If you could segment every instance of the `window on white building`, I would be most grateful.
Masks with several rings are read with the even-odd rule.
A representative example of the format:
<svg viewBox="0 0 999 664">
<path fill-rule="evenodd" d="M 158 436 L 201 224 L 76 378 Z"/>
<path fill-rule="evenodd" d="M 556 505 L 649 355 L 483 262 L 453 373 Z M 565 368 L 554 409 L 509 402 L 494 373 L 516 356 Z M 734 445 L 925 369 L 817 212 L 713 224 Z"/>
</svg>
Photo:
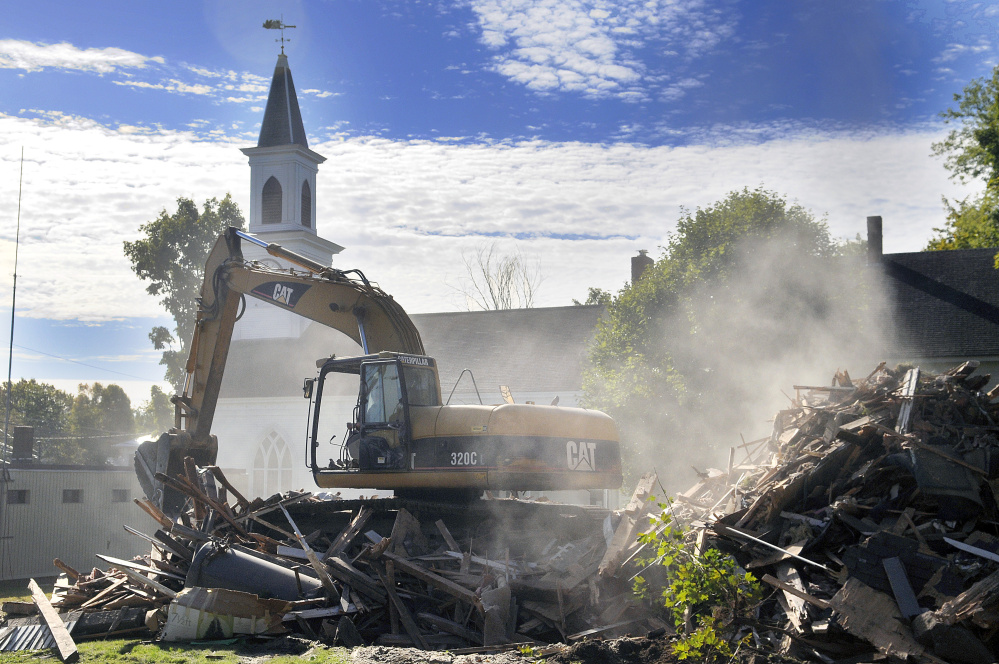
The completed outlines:
<svg viewBox="0 0 999 664">
<path fill-rule="evenodd" d="M 15 490 L 7 490 L 7 502 L 9 505 L 20 504 L 30 504 L 30 494 L 29 490 L 23 489 L 17 489 Z"/>
<path fill-rule="evenodd" d="M 62 502 L 65 504 L 78 504 L 83 502 L 83 489 L 63 489 L 62 494 Z"/>
<path fill-rule="evenodd" d="M 280 435 L 272 431 L 267 436 L 259 445 L 253 464 L 252 475 L 253 481 L 252 490 L 254 496 L 266 498 L 280 491 L 290 489 L 292 480 L 292 460 L 290 451 L 286 443 Z"/>
</svg>

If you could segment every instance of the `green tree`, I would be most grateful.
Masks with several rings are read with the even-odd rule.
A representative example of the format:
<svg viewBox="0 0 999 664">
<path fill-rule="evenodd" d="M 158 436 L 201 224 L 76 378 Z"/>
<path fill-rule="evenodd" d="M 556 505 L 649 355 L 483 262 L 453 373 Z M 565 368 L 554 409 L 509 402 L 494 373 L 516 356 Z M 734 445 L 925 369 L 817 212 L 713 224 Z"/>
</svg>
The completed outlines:
<svg viewBox="0 0 999 664">
<path fill-rule="evenodd" d="M 129 398 L 120 386 L 113 384 L 105 386 L 100 383 L 79 385 L 78 392 L 73 399 L 69 414 L 69 430 L 78 438 L 83 449 L 83 463 L 100 465 L 106 463 L 113 456 L 112 447 L 115 443 L 125 442 L 134 436 L 134 416 Z"/>
<path fill-rule="evenodd" d="M 69 414 L 73 400 L 72 395 L 45 383 L 40 383 L 33 379 L 28 380 L 22 379 L 11 386 L 11 426 L 33 426 L 36 443 L 36 455 L 46 461 L 69 464 L 82 462 L 84 454 L 83 448 L 76 439 L 69 435 Z M 6 403 L 6 382 L 0 388 L 0 403 Z"/>
<path fill-rule="evenodd" d="M 997 192 L 988 191 L 956 201 L 943 200 L 948 215 L 944 227 L 933 229 L 936 234 L 929 242 L 925 250 L 943 250 L 989 248 L 999 247 L 999 220 L 997 198 Z M 999 266 L 999 255 L 997 255 L 997 266 Z"/>
<path fill-rule="evenodd" d="M 124 252 L 131 262 L 133 271 L 144 281 L 148 281 L 147 292 L 161 298 L 160 302 L 173 317 L 175 325 L 173 331 L 163 326 L 154 327 L 149 336 L 155 348 L 163 352 L 160 364 L 165 365 L 165 377 L 178 389 L 182 386 L 188 347 L 193 335 L 205 261 L 219 234 L 230 226 L 244 229 L 245 221 L 238 207 L 228 193 L 220 202 L 215 198 L 206 200 L 200 213 L 194 202 L 187 198 L 177 198 L 177 211 L 171 214 L 164 208 L 157 218 L 141 226 L 144 237 L 133 242 L 124 242 Z"/>
<path fill-rule="evenodd" d="M 577 306 L 592 305 L 607 305 L 613 300 L 613 295 L 608 291 L 595 287 L 589 287 L 586 301 L 582 302 L 572 298 L 573 305 Z"/>
<path fill-rule="evenodd" d="M 174 426 L 174 409 L 169 396 L 157 385 L 151 386 L 150 399 L 142 403 L 135 413 L 135 425 L 138 432 L 154 434 L 166 431 Z"/>
<path fill-rule="evenodd" d="M 964 183 L 978 181 L 985 185 L 984 193 L 951 202 L 945 196 L 943 200 L 948 213 L 944 227 L 934 229 L 936 235 L 928 242 L 927 250 L 990 248 L 999 246 L 999 67 L 995 67 L 991 76 L 972 80 L 961 92 L 954 95 L 955 107 L 950 108 L 940 114 L 948 124 L 956 124 L 944 140 L 933 144 L 932 151 L 935 156 L 943 157 L 945 166 L 951 173 L 951 178 Z"/>
<path fill-rule="evenodd" d="M 999 67 L 995 67 L 990 78 L 973 79 L 960 93 L 953 94 L 956 107 L 947 109 L 940 114 L 948 124 L 959 123 L 958 127 L 950 131 L 945 139 L 932 145 L 933 155 L 945 157 L 945 167 L 952 172 L 952 177 L 964 182 L 970 180 L 983 180 L 991 188 L 997 187 L 999 174 Z"/>
<path fill-rule="evenodd" d="M 684 211 L 662 255 L 636 283 L 629 284 L 609 303 L 607 315 L 600 322 L 584 376 L 584 402 L 609 413 L 618 421 L 629 478 L 658 464 L 659 474 L 679 473 L 672 479 L 690 482 L 687 464 L 665 463 L 682 451 L 686 460 L 708 464 L 715 461 L 748 422 L 768 416 L 750 410 L 761 384 L 751 368 L 772 367 L 812 341 L 813 332 L 803 333 L 803 325 L 847 326 L 860 320 L 860 296 L 851 282 L 842 283 L 832 265 L 844 253 L 857 253 L 854 244 L 840 245 L 831 239 L 826 225 L 797 204 L 789 205 L 782 196 L 762 188 L 731 192 L 725 199 L 695 212 Z"/>
</svg>

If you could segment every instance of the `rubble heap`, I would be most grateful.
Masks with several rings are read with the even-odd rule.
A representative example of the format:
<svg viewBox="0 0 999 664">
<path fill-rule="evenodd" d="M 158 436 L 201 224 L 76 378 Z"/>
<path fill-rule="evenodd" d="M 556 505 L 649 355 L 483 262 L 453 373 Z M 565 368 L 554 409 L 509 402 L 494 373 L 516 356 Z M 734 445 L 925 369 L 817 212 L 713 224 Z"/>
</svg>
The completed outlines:
<svg viewBox="0 0 999 664">
<path fill-rule="evenodd" d="M 633 516 L 645 497 L 637 495 L 628 511 L 517 500 L 483 500 L 467 505 L 441 505 L 394 499 L 320 500 L 305 492 L 247 501 L 217 467 L 199 468 L 188 458 L 185 476 L 156 478 L 188 497 L 186 511 L 172 520 L 147 499 L 135 501 L 157 524 L 151 535 L 126 525 L 127 531 L 150 542 L 151 554 L 128 561 L 98 554 L 110 568 L 84 574 L 56 560 L 62 574 L 51 601 L 74 639 L 154 633 L 166 641 L 211 640 L 242 634 L 272 635 L 293 632 L 332 644 L 354 646 L 371 644 L 436 649 L 483 651 L 578 640 L 590 635 L 620 635 L 631 629 L 644 633 L 664 626 L 632 598 L 629 585 L 609 571 L 634 547 L 639 521 Z M 9 618 L 0 628 L 0 650 L 49 647 L 54 643 L 38 617 Z M 3 606 L 8 616 L 34 612 L 37 602 Z"/>
<path fill-rule="evenodd" d="M 810 661 L 830 662 L 857 656 L 868 662 L 872 652 L 924 662 L 994 662 L 999 654 L 999 425 L 999 388 L 981 393 L 991 377 L 974 373 L 979 363 L 971 361 L 939 375 L 913 368 L 890 370 L 883 363 L 865 379 L 854 383 L 846 372 L 838 373 L 831 387 L 797 386 L 793 407 L 777 414 L 772 436 L 734 448 L 728 468 L 701 473 L 701 481 L 679 496 L 675 506 L 685 519 L 706 529 L 709 543 L 733 554 L 741 565 L 775 589 L 759 610 L 760 623 L 774 628 L 754 632 L 755 642 Z"/>
</svg>

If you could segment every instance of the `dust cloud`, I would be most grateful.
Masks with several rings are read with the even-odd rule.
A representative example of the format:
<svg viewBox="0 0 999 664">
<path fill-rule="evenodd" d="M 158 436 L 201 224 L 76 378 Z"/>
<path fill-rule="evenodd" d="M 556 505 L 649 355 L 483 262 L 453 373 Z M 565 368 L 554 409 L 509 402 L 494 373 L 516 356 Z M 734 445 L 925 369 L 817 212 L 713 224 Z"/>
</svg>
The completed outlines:
<svg viewBox="0 0 999 664">
<path fill-rule="evenodd" d="M 627 479 L 655 467 L 669 493 L 685 490 L 698 481 L 692 466 L 703 472 L 708 467 L 726 469 L 733 446 L 736 465 L 747 457 L 739 445 L 770 435 L 774 415 L 781 409 L 789 407 L 794 385 L 831 385 L 836 370 L 847 370 L 860 379 L 881 360 L 894 334 L 890 309 L 879 270 L 868 266 L 865 256 L 804 257 L 795 238 L 786 236 L 772 239 L 748 241 L 739 246 L 727 279 L 701 285 L 689 292 L 658 328 L 659 340 L 683 378 L 684 390 L 674 403 L 646 403 L 651 412 L 666 409 L 656 419 L 670 425 L 651 434 L 649 428 L 620 422 L 625 453 Z"/>
</svg>

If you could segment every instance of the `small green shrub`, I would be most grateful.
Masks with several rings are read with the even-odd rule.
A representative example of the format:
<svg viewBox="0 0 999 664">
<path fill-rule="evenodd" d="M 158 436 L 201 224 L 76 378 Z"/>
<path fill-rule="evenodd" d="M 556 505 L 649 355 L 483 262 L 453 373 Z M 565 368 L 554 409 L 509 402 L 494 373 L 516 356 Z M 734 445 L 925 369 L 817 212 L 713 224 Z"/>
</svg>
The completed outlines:
<svg viewBox="0 0 999 664">
<path fill-rule="evenodd" d="M 741 569 L 732 557 L 714 548 L 709 548 L 697 555 L 693 545 L 685 543 L 689 532 L 674 521 L 668 501 L 658 504 L 661 512 L 650 519 L 650 529 L 638 537 L 656 554 L 640 561 L 643 566 L 661 565 L 666 571 L 666 581 L 658 589 L 652 589 L 644 577 L 636 576 L 634 590 L 639 597 L 651 601 L 657 591 L 664 607 L 672 618 L 680 636 L 672 648 L 679 660 L 691 659 L 708 662 L 731 658 L 736 619 L 748 617 L 762 597 L 760 585 L 753 575 Z M 697 626 L 686 630 L 688 623 Z"/>
</svg>

